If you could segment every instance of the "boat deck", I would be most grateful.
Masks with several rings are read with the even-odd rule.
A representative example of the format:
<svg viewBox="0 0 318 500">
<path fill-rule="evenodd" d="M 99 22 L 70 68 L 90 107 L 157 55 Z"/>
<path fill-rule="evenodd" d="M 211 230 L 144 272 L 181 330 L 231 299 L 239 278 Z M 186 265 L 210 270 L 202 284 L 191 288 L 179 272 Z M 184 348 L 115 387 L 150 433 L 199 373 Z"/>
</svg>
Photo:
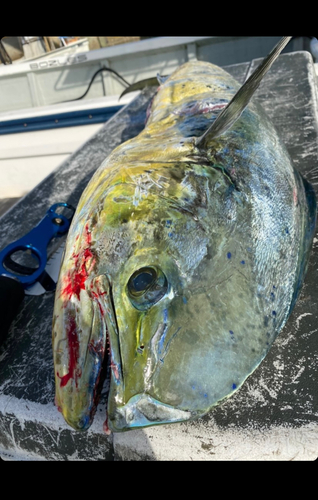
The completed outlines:
<svg viewBox="0 0 318 500">
<path fill-rule="evenodd" d="M 9 198 L 4 198 L 0 199 L 0 217 L 4 214 L 13 206 L 19 201 L 20 197 L 13 197 Z"/>
</svg>

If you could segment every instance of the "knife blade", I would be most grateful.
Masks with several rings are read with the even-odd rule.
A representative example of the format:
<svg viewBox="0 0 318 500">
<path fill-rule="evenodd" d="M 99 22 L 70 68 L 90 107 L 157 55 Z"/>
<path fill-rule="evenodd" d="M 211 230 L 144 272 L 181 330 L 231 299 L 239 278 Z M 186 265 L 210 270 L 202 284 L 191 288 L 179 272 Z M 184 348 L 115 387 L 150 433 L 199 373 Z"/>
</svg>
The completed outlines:
<svg viewBox="0 0 318 500">
<path fill-rule="evenodd" d="M 52 288 L 47 286 L 47 283 L 45 279 L 36 281 L 34 284 L 29 287 L 25 288 L 25 295 L 41 295 L 49 291 L 51 291 L 55 290 L 56 284 L 58 280 L 59 272 L 64 251 L 65 247 L 65 240 L 61 245 L 50 257 L 45 268 L 46 273 L 54 283 L 54 289 L 52 290 Z"/>
</svg>

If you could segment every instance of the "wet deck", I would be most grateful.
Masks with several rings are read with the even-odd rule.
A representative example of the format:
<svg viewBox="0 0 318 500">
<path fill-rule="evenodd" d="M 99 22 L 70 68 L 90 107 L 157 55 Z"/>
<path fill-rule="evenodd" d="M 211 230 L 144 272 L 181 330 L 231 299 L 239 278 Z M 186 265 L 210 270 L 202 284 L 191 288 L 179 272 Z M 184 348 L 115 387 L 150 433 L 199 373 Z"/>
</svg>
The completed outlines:
<svg viewBox="0 0 318 500">
<path fill-rule="evenodd" d="M 5 214 L 8 210 L 18 202 L 20 198 L 18 197 L 14 197 L 16 198 L 4 198 L 0 199 L 0 217 Z"/>
</svg>

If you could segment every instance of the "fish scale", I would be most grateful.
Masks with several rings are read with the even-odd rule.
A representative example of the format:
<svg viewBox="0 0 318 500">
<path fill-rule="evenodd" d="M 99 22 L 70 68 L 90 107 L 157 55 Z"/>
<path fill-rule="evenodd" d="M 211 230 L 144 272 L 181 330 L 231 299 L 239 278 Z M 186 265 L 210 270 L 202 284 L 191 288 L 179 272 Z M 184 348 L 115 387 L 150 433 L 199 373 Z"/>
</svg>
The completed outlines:
<svg viewBox="0 0 318 500">
<path fill-rule="evenodd" d="M 239 389 L 249 375 L 257 368 L 289 316 L 305 274 L 315 221 L 315 200 L 311 186 L 297 173 L 273 125 L 259 105 L 249 101 L 261 80 L 290 37 L 284 38 L 242 87 L 225 71 L 209 63 L 192 61 L 183 65 L 162 83 L 153 100 L 145 128 L 138 136 L 117 147 L 95 173 L 82 195 L 69 232 L 55 299 L 53 345 L 56 379 L 56 400 L 67 422 L 79 431 L 90 427 L 98 401 L 97 388 L 104 375 L 110 377 L 106 425 L 115 432 L 151 425 L 166 424 L 200 417 Z M 108 356 L 108 363 L 101 362 L 101 352 Z M 102 372 L 103 365 L 108 364 L 110 373 Z M 104 349 L 87 349 L 93 343 Z"/>
</svg>

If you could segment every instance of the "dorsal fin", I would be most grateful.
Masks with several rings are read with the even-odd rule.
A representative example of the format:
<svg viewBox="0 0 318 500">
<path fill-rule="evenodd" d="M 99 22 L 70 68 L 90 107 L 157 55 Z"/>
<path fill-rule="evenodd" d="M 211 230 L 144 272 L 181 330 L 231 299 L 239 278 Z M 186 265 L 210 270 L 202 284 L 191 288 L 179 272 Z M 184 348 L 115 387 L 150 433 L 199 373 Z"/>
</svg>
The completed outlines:
<svg viewBox="0 0 318 500">
<path fill-rule="evenodd" d="M 160 85 L 161 85 L 167 80 L 168 76 L 163 76 L 165 75 L 161 76 L 158 72 L 156 76 L 159 84 Z"/>
<path fill-rule="evenodd" d="M 158 73 L 156 77 L 145 78 L 147 79 L 140 80 L 132 84 L 123 91 L 119 98 L 119 100 L 126 94 L 130 92 L 144 89 L 145 87 L 162 85 L 161 84 L 169 77 L 167 76 L 160 76 Z"/>
<path fill-rule="evenodd" d="M 198 137 L 195 141 L 196 146 L 199 147 L 203 145 L 206 141 L 219 136 L 229 129 L 240 116 L 243 111 L 250 101 L 261 82 L 273 63 L 277 58 L 281 52 L 288 43 L 292 37 L 283 37 L 247 80 L 238 91 L 226 107 L 222 111 L 217 118 L 202 136 Z"/>
</svg>

